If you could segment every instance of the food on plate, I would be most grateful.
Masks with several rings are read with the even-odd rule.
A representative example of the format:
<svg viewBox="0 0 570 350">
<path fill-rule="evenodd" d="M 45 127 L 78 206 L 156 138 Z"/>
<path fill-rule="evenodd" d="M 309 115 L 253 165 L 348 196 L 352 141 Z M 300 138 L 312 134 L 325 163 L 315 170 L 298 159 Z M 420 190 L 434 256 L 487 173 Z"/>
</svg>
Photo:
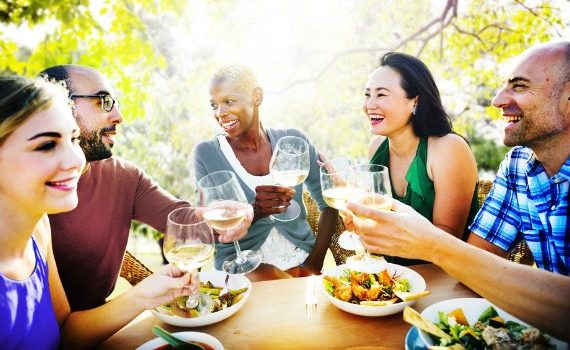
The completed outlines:
<svg viewBox="0 0 570 350">
<path fill-rule="evenodd" d="M 411 292 L 411 286 L 409 280 L 400 276 L 395 271 L 392 276 L 387 269 L 379 273 L 365 273 L 347 269 L 339 276 L 331 276 L 325 275 L 323 278 L 325 289 L 328 293 L 336 298 L 350 303 L 371 306 L 384 306 L 403 301 L 413 300 L 429 294 L 429 291 L 415 292 Z"/>
<path fill-rule="evenodd" d="M 229 289 L 226 293 L 222 294 L 221 293 L 224 287 L 214 286 L 212 282 L 209 281 L 205 282 L 200 282 L 199 292 L 203 294 L 207 294 L 212 298 L 213 304 L 213 308 L 210 312 L 216 312 L 227 308 L 238 303 L 243 297 L 248 288 L 234 289 L 236 290 Z M 173 315 L 186 318 L 193 318 L 201 316 L 199 312 L 196 308 L 187 308 L 186 306 L 187 296 L 182 296 L 172 300 L 169 302 L 157 308 L 157 311 L 164 314 Z"/>
<path fill-rule="evenodd" d="M 432 348 L 443 349 L 521 349 L 551 349 L 555 347 L 549 341 L 549 336 L 532 327 L 526 326 L 513 321 L 505 321 L 497 312 L 494 307 L 490 306 L 481 313 L 475 324 L 469 324 L 461 307 L 448 313 L 438 311 L 439 323 L 433 323 L 408 306 L 404 311 L 404 320 L 430 334 L 437 346 Z"/>
</svg>

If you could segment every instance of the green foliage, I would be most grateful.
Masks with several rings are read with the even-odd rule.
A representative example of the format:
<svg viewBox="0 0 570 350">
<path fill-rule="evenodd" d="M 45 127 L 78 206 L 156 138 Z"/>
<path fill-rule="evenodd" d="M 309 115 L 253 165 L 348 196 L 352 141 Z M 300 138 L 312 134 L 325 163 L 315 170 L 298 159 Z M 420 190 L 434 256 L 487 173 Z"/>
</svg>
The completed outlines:
<svg viewBox="0 0 570 350">
<path fill-rule="evenodd" d="M 33 49 L 17 44 L 18 38 L 8 38 L 4 35 L 0 35 L 0 55 L 4 58 L 0 63 L 0 72 L 34 76 L 45 68 L 53 65 L 74 63 L 93 66 L 112 79 L 113 83 L 119 91 L 123 92 L 122 111 L 128 121 L 145 115 L 143 104 L 149 97 L 151 89 L 149 82 L 156 72 L 165 68 L 165 60 L 155 48 L 148 33 L 143 17 L 153 17 L 162 8 L 175 13 L 184 9 L 174 1 L 124 0 L 105 0 L 95 3 L 84 0 L 66 0 L 62 1 L 40 0 L 20 0 L 0 3 L 0 21 L 7 24 L 18 25 L 23 30 L 30 29 L 35 36 L 42 35 L 42 39 Z M 43 22 L 51 25 L 42 27 Z"/>
<path fill-rule="evenodd" d="M 479 170 L 496 172 L 500 164 L 504 159 L 505 155 L 509 150 L 510 148 L 503 145 L 499 145 L 496 141 L 479 136 L 476 136 L 470 140 L 470 145 L 477 161 L 478 168 Z"/>
</svg>

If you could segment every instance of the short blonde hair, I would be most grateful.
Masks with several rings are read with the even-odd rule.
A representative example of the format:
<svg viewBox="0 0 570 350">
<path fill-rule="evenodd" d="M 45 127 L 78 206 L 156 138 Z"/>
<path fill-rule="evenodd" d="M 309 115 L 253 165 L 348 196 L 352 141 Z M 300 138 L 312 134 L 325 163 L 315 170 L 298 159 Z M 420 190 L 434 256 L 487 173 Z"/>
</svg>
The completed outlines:
<svg viewBox="0 0 570 350">
<path fill-rule="evenodd" d="M 238 64 L 232 64 L 220 68 L 214 73 L 210 82 L 215 83 L 225 81 L 230 81 L 234 82 L 237 87 L 243 91 L 252 94 L 255 89 L 259 87 L 259 85 L 255 73 L 248 67 L 244 65 Z"/>
<path fill-rule="evenodd" d="M 41 79 L 34 79 L 17 76 L 0 76 L 0 144 L 1 146 L 8 136 L 31 116 L 38 111 L 42 110 L 51 106 L 54 99 L 59 98 L 69 103 L 67 91 L 63 85 L 51 83 Z"/>
</svg>

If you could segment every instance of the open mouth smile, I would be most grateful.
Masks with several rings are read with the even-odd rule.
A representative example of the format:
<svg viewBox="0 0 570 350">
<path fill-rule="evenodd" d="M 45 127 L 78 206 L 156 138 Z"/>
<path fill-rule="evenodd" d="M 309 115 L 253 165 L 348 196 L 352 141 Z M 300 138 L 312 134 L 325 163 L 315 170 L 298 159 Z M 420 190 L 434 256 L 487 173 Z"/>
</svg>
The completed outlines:
<svg viewBox="0 0 570 350">
<path fill-rule="evenodd" d="M 381 114 L 369 113 L 368 116 L 371 124 L 374 125 L 381 123 L 384 119 L 384 116 L 379 115 Z"/>
<path fill-rule="evenodd" d="M 507 123 L 516 123 L 522 120 L 522 116 L 516 115 L 503 115 L 504 118 Z"/>
<path fill-rule="evenodd" d="M 229 120 L 231 121 L 221 122 L 220 125 L 226 130 L 228 130 L 235 126 L 237 124 L 237 120 Z"/>
<path fill-rule="evenodd" d="M 51 181 L 46 181 L 45 184 L 50 187 L 56 189 L 65 191 L 69 191 L 74 190 L 77 186 L 77 182 L 78 184 L 79 177 L 72 177 L 66 179 Z"/>
</svg>

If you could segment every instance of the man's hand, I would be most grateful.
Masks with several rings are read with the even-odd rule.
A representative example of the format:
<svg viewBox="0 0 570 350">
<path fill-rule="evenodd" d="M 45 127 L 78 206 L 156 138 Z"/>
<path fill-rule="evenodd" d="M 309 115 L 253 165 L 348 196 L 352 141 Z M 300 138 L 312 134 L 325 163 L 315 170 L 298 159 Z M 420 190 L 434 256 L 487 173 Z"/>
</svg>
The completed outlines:
<svg viewBox="0 0 570 350">
<path fill-rule="evenodd" d="M 278 214 L 286 211 L 295 193 L 294 189 L 287 187 L 271 185 L 256 186 L 256 194 L 254 206 L 254 210 L 255 220 L 269 216 L 269 215 Z"/>
<path fill-rule="evenodd" d="M 434 226 L 424 217 L 408 206 L 394 199 L 391 211 L 380 210 L 356 203 L 348 202 L 347 207 L 356 216 L 352 216 L 351 229 L 359 235 L 363 244 L 369 251 L 388 255 L 432 261 L 432 254 L 439 238 L 444 232 Z"/>
</svg>

